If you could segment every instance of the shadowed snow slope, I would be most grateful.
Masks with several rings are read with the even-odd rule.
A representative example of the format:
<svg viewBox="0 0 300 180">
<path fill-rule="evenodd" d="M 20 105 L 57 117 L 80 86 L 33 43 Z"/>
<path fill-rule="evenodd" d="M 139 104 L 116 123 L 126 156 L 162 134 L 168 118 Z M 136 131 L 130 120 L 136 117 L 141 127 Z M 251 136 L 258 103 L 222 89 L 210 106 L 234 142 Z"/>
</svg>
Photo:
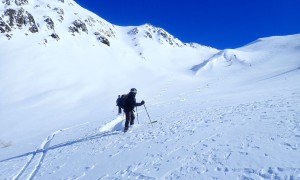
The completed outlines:
<svg viewBox="0 0 300 180">
<path fill-rule="evenodd" d="M 124 27 L 113 25 L 94 14 L 82 8 L 72 0 L 8 0 L 0 2 L 0 161 L 0 179 L 288 179 L 300 179 L 300 118 L 300 34 L 295 35 L 263 38 L 240 48 L 220 50 L 192 43 L 184 43 L 162 29 L 149 24 Z M 121 132 L 124 126 L 124 115 L 117 115 L 116 100 L 117 96 L 128 92 L 133 87 L 137 88 L 137 101 L 145 100 L 150 119 L 144 106 L 138 107 L 134 126 L 126 133 Z M 158 121 L 151 125 L 150 121 Z"/>
</svg>

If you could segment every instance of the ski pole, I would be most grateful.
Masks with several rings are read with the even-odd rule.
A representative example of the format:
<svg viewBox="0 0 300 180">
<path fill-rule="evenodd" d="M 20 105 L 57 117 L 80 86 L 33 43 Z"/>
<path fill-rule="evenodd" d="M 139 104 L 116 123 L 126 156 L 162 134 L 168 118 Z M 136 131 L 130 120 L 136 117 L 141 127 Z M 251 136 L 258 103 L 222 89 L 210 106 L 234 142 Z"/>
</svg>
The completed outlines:
<svg viewBox="0 0 300 180">
<path fill-rule="evenodd" d="M 136 106 L 137 117 L 137 121 L 139 125 L 138 115 L 138 111 Z"/>
<path fill-rule="evenodd" d="M 150 123 L 152 126 L 153 128 L 153 125 L 150 118 L 149 114 L 145 105 L 144 103 L 144 107 L 145 109 L 147 114 L 150 121 Z"/>
</svg>

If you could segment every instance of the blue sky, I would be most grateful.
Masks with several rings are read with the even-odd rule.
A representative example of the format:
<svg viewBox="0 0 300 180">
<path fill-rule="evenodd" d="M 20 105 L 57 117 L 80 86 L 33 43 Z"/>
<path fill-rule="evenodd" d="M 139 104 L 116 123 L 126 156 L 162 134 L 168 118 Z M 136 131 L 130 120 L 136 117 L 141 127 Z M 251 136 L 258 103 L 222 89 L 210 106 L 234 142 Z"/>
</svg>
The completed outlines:
<svg viewBox="0 0 300 180">
<path fill-rule="evenodd" d="M 164 29 L 179 39 L 184 42 L 194 42 L 210 46 L 221 49 L 230 48 L 236 48 L 244 45 L 261 37 L 265 37 L 277 35 L 284 35 L 300 33 L 300 0 L 74 0 L 83 7 L 95 13 L 111 23 L 122 26 L 130 26 L 141 25 L 147 23 L 160 27 Z"/>
</svg>

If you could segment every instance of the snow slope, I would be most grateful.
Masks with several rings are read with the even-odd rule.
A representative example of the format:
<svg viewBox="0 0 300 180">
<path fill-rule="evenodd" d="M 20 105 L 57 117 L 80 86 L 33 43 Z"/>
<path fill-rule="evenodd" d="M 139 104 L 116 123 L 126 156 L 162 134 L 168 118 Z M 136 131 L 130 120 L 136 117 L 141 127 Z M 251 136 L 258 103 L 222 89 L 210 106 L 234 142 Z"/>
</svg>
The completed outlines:
<svg viewBox="0 0 300 180">
<path fill-rule="evenodd" d="M 213 87 L 200 84 L 181 83 L 187 87 L 175 91 L 176 83 L 168 83 L 156 97 L 150 98 L 146 104 L 152 120 L 158 120 L 153 126 L 148 124 L 149 120 L 143 108 L 139 108 L 139 120 L 125 135 L 122 131 L 124 122 L 122 116 L 112 115 L 108 117 L 101 116 L 97 119 L 71 127 L 54 131 L 36 143 L 36 147 L 28 151 L 21 149 L 3 157 L 0 163 L 2 171 L 1 178 L 38 179 L 158 179 L 210 179 L 214 178 L 221 179 L 298 179 L 300 174 L 299 161 L 299 140 L 300 136 L 299 125 L 299 100 L 300 96 L 298 83 L 294 86 L 295 79 L 299 79 L 299 73 L 292 75 L 286 75 L 273 81 L 272 86 L 258 82 L 254 85 L 240 87 L 236 86 L 231 91 L 222 89 L 227 83 L 214 84 Z M 12 147 L 6 147 L 3 151 Z"/>
<path fill-rule="evenodd" d="M 83 118 L 88 119 L 95 119 L 102 115 L 109 115 L 114 108 L 115 99 L 118 93 L 126 93 L 130 87 L 144 87 L 150 83 L 154 83 L 163 78 L 176 74 L 180 71 L 187 71 L 185 67 L 180 67 L 180 63 L 190 66 L 203 58 L 206 58 L 219 50 L 202 46 L 197 47 L 182 43 L 161 29 L 146 25 L 148 32 L 150 28 L 164 32 L 164 36 L 157 34 L 153 34 L 151 39 L 128 32 L 136 27 L 119 27 L 111 24 L 92 13 L 82 8 L 72 0 L 60 1 L 30 1 L 22 0 L 23 5 L 18 5 L 13 1 L 1 1 L 1 10 L 2 19 L 11 27 L 11 31 L 0 34 L 1 49 L 0 70 L 0 103 L 1 107 L 0 118 L 4 122 L 0 129 L 2 139 L 7 139 L 17 145 L 22 142 L 43 136 L 50 131 L 77 123 L 81 123 Z M 152 49 L 160 49 L 159 54 L 142 57 L 136 48 L 143 46 Z M 33 23 L 38 28 L 38 32 L 32 32 L 28 30 L 29 22 Z M 165 38 L 180 43 L 180 46 L 174 46 L 165 42 Z M 138 39 L 144 43 L 134 46 L 133 42 Z M 7 15 L 12 11 L 21 12 L 16 15 Z M 27 18 L 29 12 L 33 16 L 34 21 Z M 52 38 L 52 33 L 56 34 L 59 38 Z M 108 44 L 102 43 L 103 39 L 108 41 Z M 41 129 L 33 134 L 31 132 L 37 129 Z M 25 24 L 17 24 L 23 20 Z M 188 59 L 182 59 L 188 54 Z M 10 22 L 10 17 L 15 20 Z M 21 136 L 14 136 L 16 133 Z M 144 29 L 142 25 L 139 29 Z M 160 58 L 165 58 L 161 62 Z"/>
<path fill-rule="evenodd" d="M 300 35 L 263 38 L 240 48 L 220 50 L 195 44 L 183 43 L 162 29 L 147 24 L 136 27 L 122 27 L 113 25 L 81 7 L 71 0 L 49 1 L 1 1 L 0 15 L 6 23 L 10 18 L 2 14 L 9 8 L 17 9 L 24 8 L 34 17 L 38 32 L 33 33 L 28 29 L 34 26 L 33 21 L 20 25 L 10 26 L 12 31 L 0 33 L 0 170 L 0 179 L 300 179 L 300 129 L 299 125 L 300 119 Z M 127 93 L 132 86 L 138 89 L 137 100 L 145 100 L 151 120 L 158 122 L 151 125 L 144 107 L 138 107 L 138 119 L 128 133 L 123 134 L 124 117 L 117 114 L 115 103 L 118 94 Z M 54 23 L 54 29 L 48 28 L 50 20 L 45 21 L 49 16 Z M 60 39 L 51 36 L 54 32 Z M 24 12 L 25 18 L 30 16 Z M 17 2 L 25 3 L 20 6 Z"/>
</svg>

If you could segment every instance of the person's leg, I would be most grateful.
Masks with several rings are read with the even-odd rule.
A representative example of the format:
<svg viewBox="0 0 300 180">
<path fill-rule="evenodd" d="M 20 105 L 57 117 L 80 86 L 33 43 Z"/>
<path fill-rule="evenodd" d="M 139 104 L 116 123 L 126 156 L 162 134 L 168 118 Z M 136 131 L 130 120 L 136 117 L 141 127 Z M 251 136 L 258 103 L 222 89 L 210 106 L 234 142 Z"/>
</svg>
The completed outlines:
<svg viewBox="0 0 300 180">
<path fill-rule="evenodd" d="M 125 127 L 124 131 L 127 131 L 128 129 L 131 116 L 130 110 L 129 112 L 125 112 Z"/>
<path fill-rule="evenodd" d="M 131 118 L 130 121 L 130 125 L 133 125 L 134 123 L 135 116 L 133 111 L 131 111 L 131 116 L 130 114 Z"/>
</svg>

